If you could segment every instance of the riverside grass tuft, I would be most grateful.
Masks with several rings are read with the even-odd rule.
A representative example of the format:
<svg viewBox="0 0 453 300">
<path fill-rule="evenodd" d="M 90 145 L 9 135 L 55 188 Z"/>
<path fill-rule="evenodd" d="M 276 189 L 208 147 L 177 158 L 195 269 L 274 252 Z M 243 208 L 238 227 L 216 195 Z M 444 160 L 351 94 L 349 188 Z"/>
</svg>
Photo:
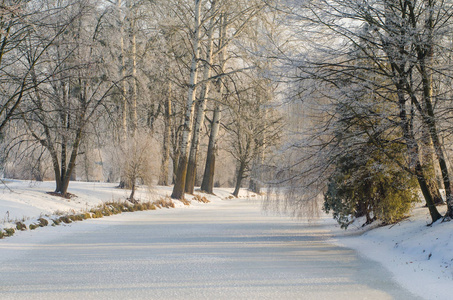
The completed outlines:
<svg viewBox="0 0 453 300">
<path fill-rule="evenodd" d="M 138 201 L 133 203 L 129 201 L 115 201 L 107 202 L 89 210 L 79 213 L 72 212 L 72 214 L 68 214 L 66 215 L 61 212 L 55 213 L 60 216 L 54 219 L 50 219 L 51 223 L 49 223 L 49 220 L 41 217 L 35 222 L 28 226 L 28 230 L 34 230 L 41 227 L 52 226 L 58 226 L 64 224 L 70 224 L 74 222 L 81 221 L 93 218 L 102 218 L 105 216 L 110 216 L 127 212 L 154 210 L 158 208 L 175 208 L 175 204 L 169 197 L 165 197 L 153 202 L 149 201 L 143 202 Z M 16 222 L 16 229 L 12 228 L 7 228 L 0 230 L 0 239 L 7 237 L 13 236 L 17 230 L 23 231 L 27 230 L 27 226 L 21 222 Z M 186 205 L 190 205 L 190 202 L 184 203 Z"/>
</svg>

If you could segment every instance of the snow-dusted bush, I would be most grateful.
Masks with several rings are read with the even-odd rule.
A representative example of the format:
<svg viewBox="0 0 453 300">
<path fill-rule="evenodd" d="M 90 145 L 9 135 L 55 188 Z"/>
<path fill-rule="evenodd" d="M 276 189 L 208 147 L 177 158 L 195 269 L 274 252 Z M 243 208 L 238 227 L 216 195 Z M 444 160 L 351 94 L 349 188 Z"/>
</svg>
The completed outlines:
<svg viewBox="0 0 453 300">
<path fill-rule="evenodd" d="M 407 216 L 414 202 L 418 201 L 416 179 L 408 173 L 400 168 L 395 159 L 402 159 L 401 154 L 393 160 L 384 155 L 377 153 L 367 153 L 372 155 L 370 156 L 355 152 L 351 154 L 346 154 L 339 159 L 334 172 L 329 179 L 328 188 L 324 196 L 324 210 L 328 212 L 332 211 L 334 217 L 343 228 L 347 228 L 356 218 L 366 216 L 366 223 L 370 223 L 376 219 L 388 224 L 397 222 Z M 392 154 L 397 155 L 397 149 L 393 149 Z"/>
<path fill-rule="evenodd" d="M 125 182 L 125 186 L 131 188 L 130 200 L 134 200 L 134 195 L 137 184 L 142 183 L 146 184 L 149 188 L 153 184 L 153 180 L 158 177 L 159 165 L 157 143 L 146 131 L 141 133 L 138 133 L 127 141 L 124 147 L 122 156 L 120 159 L 122 178 Z"/>
</svg>

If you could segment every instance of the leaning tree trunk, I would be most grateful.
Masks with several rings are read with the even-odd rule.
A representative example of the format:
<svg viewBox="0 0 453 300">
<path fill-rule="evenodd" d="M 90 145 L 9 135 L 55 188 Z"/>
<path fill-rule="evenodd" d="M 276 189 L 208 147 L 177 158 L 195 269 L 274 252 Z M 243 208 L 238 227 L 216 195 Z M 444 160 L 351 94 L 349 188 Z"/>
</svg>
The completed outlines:
<svg viewBox="0 0 453 300">
<path fill-rule="evenodd" d="M 409 83 L 412 70 L 408 71 L 404 61 L 398 60 L 395 54 L 405 53 L 406 49 L 402 46 L 388 43 L 383 47 L 387 55 L 391 69 L 399 105 L 399 116 L 400 126 L 407 149 L 407 153 L 409 158 L 409 165 L 411 170 L 416 177 L 430 213 L 433 223 L 442 217 L 435 206 L 434 200 L 432 195 L 420 161 L 420 151 L 415 137 L 413 133 L 412 122 L 414 115 L 412 107 L 409 119 L 406 108 L 407 96 L 411 99 L 411 105 L 417 105 L 418 101 Z M 394 18 L 392 8 L 389 2 L 384 2 L 385 6 L 385 21 L 387 28 L 397 28 L 401 29 L 401 35 L 405 35 L 407 30 L 410 30 L 409 25 L 401 23 L 401 18 Z M 410 0 L 407 5 L 411 5 Z M 416 26 L 415 22 L 412 26 Z"/>
<path fill-rule="evenodd" d="M 406 143 L 407 148 L 411 166 L 414 166 L 414 174 L 416 177 L 430 213 L 431 218 L 433 223 L 442 217 L 436 208 L 432 194 L 430 193 L 430 189 L 421 165 L 420 158 L 420 153 L 419 148 L 411 129 L 410 121 L 407 116 L 406 107 L 406 100 L 402 92 L 402 79 L 400 79 L 398 84 L 396 85 L 399 102 L 399 113 L 401 128 L 403 133 L 403 137 Z"/>
<path fill-rule="evenodd" d="M 195 0 L 195 16 L 193 42 L 193 54 L 190 73 L 189 89 L 186 104 L 186 111 L 183 128 L 183 132 L 180 147 L 180 154 L 174 187 L 172 192 L 171 197 L 175 199 L 180 199 L 184 198 L 185 185 L 187 172 L 188 156 L 190 145 L 190 136 L 192 131 L 194 115 L 194 104 L 196 93 L 196 87 L 198 71 L 198 65 L 200 46 L 200 31 L 201 27 L 200 16 L 201 0 Z"/>
<path fill-rule="evenodd" d="M 448 209 L 447 210 L 446 216 L 453 218 L 453 194 L 450 179 L 448 167 L 446 161 L 445 154 L 442 147 L 438 133 L 434 111 L 432 103 L 432 81 L 431 74 L 429 74 L 426 66 L 422 62 L 422 65 L 420 69 L 422 74 L 423 90 L 423 97 L 427 115 L 423 119 L 429 130 L 439 165 L 443 181 L 445 191 L 446 195 L 446 200 Z"/>
<path fill-rule="evenodd" d="M 423 95 L 424 107 L 426 111 L 426 114 L 423 118 L 424 123 L 427 125 L 434 147 L 435 152 L 437 157 L 445 189 L 447 206 L 448 207 L 446 216 L 453 218 L 453 193 L 450 180 L 449 173 L 444 152 L 440 140 L 436 122 L 436 118 L 434 112 L 434 108 L 432 104 L 433 87 L 432 76 L 432 72 L 431 68 L 433 64 L 434 48 L 433 32 L 434 22 L 433 16 L 434 10 L 434 1 L 426 0 L 425 33 L 423 44 L 416 47 L 419 60 L 419 71 L 422 78 Z"/>
<path fill-rule="evenodd" d="M 233 193 L 233 196 L 238 197 L 239 191 L 241 187 L 243 178 L 244 178 L 244 174 L 246 166 L 246 163 L 242 161 L 241 161 L 237 170 L 236 178 L 236 182 L 235 189 Z"/>
<path fill-rule="evenodd" d="M 257 154 L 253 161 L 251 170 L 251 174 L 249 184 L 249 190 L 259 195 L 261 191 L 261 186 L 263 178 L 262 169 L 264 164 L 266 144 L 266 139 L 265 132 L 264 129 L 258 137 L 258 145 Z M 267 91 L 264 96 L 258 89 L 257 93 L 258 97 L 267 97 Z M 261 106 L 258 106 L 257 111 L 257 115 L 261 116 L 262 115 L 259 111 L 261 108 Z M 264 116 L 262 117 L 266 118 L 267 116 L 266 112 L 264 112 Z"/>
<path fill-rule="evenodd" d="M 423 146 L 421 150 L 422 158 L 423 171 L 427 180 L 428 187 L 432 196 L 433 196 L 433 200 L 436 205 L 442 204 L 444 202 L 441 195 L 437 179 L 435 167 L 436 167 L 434 163 L 433 146 L 430 135 L 424 128 L 422 133 L 423 139 Z"/>
<path fill-rule="evenodd" d="M 427 110 L 428 112 L 428 118 L 426 118 L 426 122 L 427 122 L 430 129 L 430 133 L 432 138 L 434 147 L 438 161 L 444 185 L 446 196 L 447 207 L 448 207 L 447 211 L 446 216 L 453 218 L 453 196 L 448 167 L 447 166 L 446 160 L 438 134 L 436 123 L 434 118 L 434 114 L 432 105 L 429 101 Z"/>
</svg>

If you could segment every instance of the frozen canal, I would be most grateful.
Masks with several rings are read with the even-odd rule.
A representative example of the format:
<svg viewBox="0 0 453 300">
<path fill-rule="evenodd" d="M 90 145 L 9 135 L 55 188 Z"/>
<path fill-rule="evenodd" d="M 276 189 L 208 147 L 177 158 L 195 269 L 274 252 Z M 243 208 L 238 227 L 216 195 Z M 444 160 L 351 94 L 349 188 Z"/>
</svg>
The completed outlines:
<svg viewBox="0 0 453 300">
<path fill-rule="evenodd" d="M 391 274 L 378 264 L 360 257 L 352 250 L 327 243 L 328 230 L 320 226 L 296 223 L 287 218 L 264 215 L 257 201 L 243 200 L 230 200 L 197 208 L 164 210 L 131 213 L 95 220 L 80 222 L 67 227 L 45 228 L 0 241 L 0 299 L 317 299 L 419 299 L 397 285 L 391 278 Z"/>
</svg>

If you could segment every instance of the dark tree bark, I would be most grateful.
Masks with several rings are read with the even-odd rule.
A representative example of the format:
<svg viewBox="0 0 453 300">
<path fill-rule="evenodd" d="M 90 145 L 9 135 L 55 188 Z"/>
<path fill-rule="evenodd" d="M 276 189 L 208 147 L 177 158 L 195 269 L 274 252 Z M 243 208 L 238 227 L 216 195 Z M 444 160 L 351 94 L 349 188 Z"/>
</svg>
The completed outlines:
<svg viewBox="0 0 453 300">
<path fill-rule="evenodd" d="M 233 196 L 238 197 L 239 191 L 241 187 L 243 178 L 244 178 L 244 175 L 246 167 L 246 162 L 242 161 L 240 163 L 239 161 L 239 166 L 237 170 L 236 179 L 235 189 L 233 193 Z"/>
<path fill-rule="evenodd" d="M 433 196 L 430 192 L 430 188 L 423 172 L 422 166 L 420 160 L 420 153 L 418 145 L 416 140 L 412 132 L 411 120 L 408 119 L 406 108 L 406 100 L 402 91 L 403 83 L 402 77 L 394 84 L 396 85 L 399 102 L 399 110 L 400 126 L 403 133 L 403 137 L 405 141 L 408 150 L 408 154 L 410 161 L 410 166 L 414 166 L 413 172 L 417 179 L 421 190 L 424 197 L 431 216 L 432 222 L 436 221 L 442 217 L 438 211 L 435 205 Z"/>
<path fill-rule="evenodd" d="M 188 159 L 187 156 L 181 155 L 180 155 L 176 172 L 177 175 L 171 196 L 171 198 L 178 199 L 182 199 L 184 198 L 185 188 L 185 181 L 186 179 Z"/>
<path fill-rule="evenodd" d="M 217 148 L 216 145 L 217 136 L 220 126 L 220 116 L 221 112 L 220 110 L 220 106 L 217 104 L 214 110 L 213 117 L 211 125 L 211 130 L 210 134 L 205 167 L 204 171 L 203 180 L 201 186 L 201 190 L 211 194 L 213 193 L 214 180 L 215 164 Z"/>
<path fill-rule="evenodd" d="M 434 56 L 434 39 L 433 35 L 434 25 L 434 9 L 435 1 L 429 0 L 425 0 L 426 9 L 425 14 L 425 18 L 423 42 L 416 43 L 415 48 L 417 52 L 419 71 L 422 78 L 424 109 L 425 108 L 427 116 L 424 116 L 423 119 L 428 127 L 437 157 L 443 180 L 446 196 L 446 200 L 448 208 L 446 216 L 453 218 L 453 193 L 447 164 L 445 156 L 439 136 L 436 121 L 436 117 L 434 112 L 434 108 L 432 104 L 433 87 L 432 76 L 432 68 Z M 411 25 L 416 29 L 417 23 L 416 18 L 413 12 L 414 10 L 409 3 L 411 13 L 410 14 Z"/>
<path fill-rule="evenodd" d="M 193 129 L 194 113 L 194 106 L 197 84 L 199 56 L 200 52 L 200 31 L 202 27 L 200 18 L 201 0 L 195 0 L 194 7 L 194 29 L 192 39 L 193 45 L 193 49 L 188 93 L 186 100 L 186 108 L 182 136 L 180 146 L 180 156 L 177 169 L 176 178 L 171 196 L 171 198 L 178 199 L 184 198 L 184 194 L 187 172 L 188 159 L 190 148 L 190 138 Z"/>
<path fill-rule="evenodd" d="M 171 96 L 172 98 L 171 89 L 171 83 L 169 83 L 167 96 L 167 100 L 165 104 L 165 112 L 164 116 L 165 128 L 163 144 L 163 155 L 158 184 L 161 185 L 166 186 L 168 185 L 169 169 L 170 150 L 171 132 L 171 128 L 172 124 L 171 120 L 172 108 L 172 103 Z"/>
</svg>

